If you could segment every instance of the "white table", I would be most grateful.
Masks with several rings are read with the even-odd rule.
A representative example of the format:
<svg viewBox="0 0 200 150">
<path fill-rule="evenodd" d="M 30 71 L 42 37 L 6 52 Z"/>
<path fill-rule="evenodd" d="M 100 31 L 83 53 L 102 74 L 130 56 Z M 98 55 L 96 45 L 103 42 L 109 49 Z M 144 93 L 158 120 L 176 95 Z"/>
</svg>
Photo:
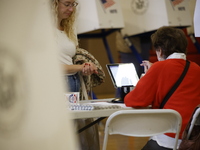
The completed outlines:
<svg viewBox="0 0 200 150">
<path fill-rule="evenodd" d="M 107 103 L 113 99 L 113 98 L 111 99 L 105 99 L 89 100 L 85 100 L 80 102 L 80 104 L 91 104 L 91 103 L 96 105 L 97 104 L 101 105 L 102 103 L 103 105 L 105 104 L 109 106 L 112 105 L 116 105 L 120 107 L 116 108 L 108 109 L 90 110 L 73 110 L 69 111 L 71 112 L 72 119 L 76 119 L 93 118 L 98 118 L 93 122 L 78 130 L 78 134 L 79 133 L 83 131 L 88 128 L 104 119 L 104 118 L 108 117 L 113 113 L 120 110 L 130 110 L 134 108 L 130 107 L 126 107 L 125 104 L 121 103 Z"/>
<path fill-rule="evenodd" d="M 126 107 L 125 104 L 119 103 L 107 103 L 108 102 L 112 100 L 114 98 L 110 99 L 104 99 L 90 100 L 86 100 L 79 102 L 82 104 L 91 104 L 89 103 L 96 104 L 102 104 L 100 103 L 105 104 L 106 102 L 108 106 L 109 105 L 117 105 L 121 107 L 121 108 L 106 109 L 94 110 L 72 110 L 70 111 L 72 115 L 71 115 L 73 119 L 77 119 L 90 118 L 107 117 L 111 115 L 113 113 L 120 110 L 130 110 L 134 108 L 130 107 Z"/>
</svg>

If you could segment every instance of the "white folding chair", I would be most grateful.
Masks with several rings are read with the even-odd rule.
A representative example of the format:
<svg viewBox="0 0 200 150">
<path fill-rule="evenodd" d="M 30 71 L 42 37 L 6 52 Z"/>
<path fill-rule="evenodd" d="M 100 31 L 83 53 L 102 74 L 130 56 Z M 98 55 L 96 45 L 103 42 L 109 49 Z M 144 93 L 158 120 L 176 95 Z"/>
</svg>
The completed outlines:
<svg viewBox="0 0 200 150">
<path fill-rule="evenodd" d="M 124 110 L 118 111 L 109 116 L 106 122 L 104 139 L 103 146 L 103 150 L 106 150 L 108 138 L 108 135 L 117 134 L 128 136 L 141 137 L 148 137 L 164 133 L 175 133 L 176 135 L 175 137 L 174 150 L 176 150 L 177 146 L 178 139 L 182 121 L 182 119 L 180 115 L 177 111 L 169 109 L 136 109 L 132 110 Z"/>
<path fill-rule="evenodd" d="M 200 125 L 200 107 L 198 107 L 195 111 L 192 117 L 191 123 L 188 131 L 187 138 L 188 139 L 189 139 L 191 134 L 194 127 L 194 125 Z"/>
</svg>

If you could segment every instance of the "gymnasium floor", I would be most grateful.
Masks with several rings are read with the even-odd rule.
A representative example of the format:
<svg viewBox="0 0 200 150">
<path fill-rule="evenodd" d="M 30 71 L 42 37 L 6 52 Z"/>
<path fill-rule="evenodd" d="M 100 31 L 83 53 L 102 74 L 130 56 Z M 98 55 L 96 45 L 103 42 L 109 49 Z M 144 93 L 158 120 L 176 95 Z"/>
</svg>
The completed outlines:
<svg viewBox="0 0 200 150">
<path fill-rule="evenodd" d="M 147 137 L 143 138 L 145 137 L 140 138 L 136 137 L 131 137 L 119 135 L 109 135 L 108 140 L 107 150 L 142 150 L 140 149 L 144 146 L 148 139 Z M 100 150 L 102 149 L 104 134 L 104 125 L 106 121 L 106 119 L 105 119 L 99 124 L 98 128 L 99 126 L 99 130 L 100 146 Z"/>
</svg>

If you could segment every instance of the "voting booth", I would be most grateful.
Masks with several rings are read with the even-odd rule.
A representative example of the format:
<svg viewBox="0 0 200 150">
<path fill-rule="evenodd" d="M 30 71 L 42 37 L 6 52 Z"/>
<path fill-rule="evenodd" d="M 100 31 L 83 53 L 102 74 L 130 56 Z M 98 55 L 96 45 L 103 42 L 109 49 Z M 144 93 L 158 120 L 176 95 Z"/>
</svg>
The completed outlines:
<svg viewBox="0 0 200 150">
<path fill-rule="evenodd" d="M 122 12 L 120 4 L 120 0 L 78 0 L 79 5 L 77 7 L 77 29 L 77 33 L 80 34 L 88 32 L 93 31 L 100 29 L 106 29 L 123 28 L 124 26 L 124 22 L 122 14 Z"/>
<path fill-rule="evenodd" d="M 126 0 L 126 3 L 124 0 L 120 0 L 123 14 L 125 23 L 125 28 L 123 29 L 123 33 L 129 36 L 140 34 L 147 32 L 153 31 L 157 29 L 162 26 L 169 26 L 180 27 L 191 26 L 192 24 L 192 18 L 190 14 L 189 7 L 189 1 L 187 0 L 141 0 L 143 1 L 135 0 Z"/>
<path fill-rule="evenodd" d="M 200 0 L 197 0 L 196 3 L 194 15 L 194 25 L 195 37 L 200 37 Z"/>
</svg>

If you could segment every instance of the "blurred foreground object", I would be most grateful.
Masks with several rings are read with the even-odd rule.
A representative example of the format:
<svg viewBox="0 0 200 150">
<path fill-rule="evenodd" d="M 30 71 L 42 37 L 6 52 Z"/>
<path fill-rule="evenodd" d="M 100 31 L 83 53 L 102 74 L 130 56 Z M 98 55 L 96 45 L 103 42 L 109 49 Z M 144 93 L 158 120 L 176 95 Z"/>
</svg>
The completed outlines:
<svg viewBox="0 0 200 150">
<path fill-rule="evenodd" d="M 53 23 L 51 20 L 51 9 L 48 1 L 44 0 L 25 0 L 13 1 L 1 0 L 0 11 L 1 28 L 0 29 L 0 85 L 1 83 L 0 92 L 0 149 L 3 150 L 51 150 L 72 150 L 77 149 L 75 145 L 75 136 L 65 102 L 63 94 L 64 90 L 63 82 L 61 77 L 62 73 L 60 69 L 60 65 L 57 59 L 57 49 L 56 49 L 53 31 Z"/>
</svg>

